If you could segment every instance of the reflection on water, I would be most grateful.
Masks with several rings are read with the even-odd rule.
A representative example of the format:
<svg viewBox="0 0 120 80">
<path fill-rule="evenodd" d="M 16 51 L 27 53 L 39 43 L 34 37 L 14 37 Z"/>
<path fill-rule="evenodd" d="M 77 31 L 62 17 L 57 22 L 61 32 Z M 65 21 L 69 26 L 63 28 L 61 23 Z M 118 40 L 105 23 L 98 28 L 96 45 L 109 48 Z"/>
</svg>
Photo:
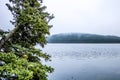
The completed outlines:
<svg viewBox="0 0 120 80">
<path fill-rule="evenodd" d="M 47 65 L 50 65 L 54 67 L 55 68 L 55 72 L 49 75 L 49 80 L 120 80 L 120 44 L 48 44 L 43 51 L 48 53 L 52 55 L 52 62 L 47 63 Z"/>
</svg>

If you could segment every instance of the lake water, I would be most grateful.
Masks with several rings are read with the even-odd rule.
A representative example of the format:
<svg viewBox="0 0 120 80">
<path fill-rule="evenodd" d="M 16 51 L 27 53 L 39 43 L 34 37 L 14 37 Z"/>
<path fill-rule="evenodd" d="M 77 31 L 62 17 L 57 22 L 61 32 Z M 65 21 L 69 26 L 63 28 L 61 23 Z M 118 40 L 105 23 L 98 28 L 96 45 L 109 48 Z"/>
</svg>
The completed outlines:
<svg viewBox="0 0 120 80">
<path fill-rule="evenodd" d="M 49 65 L 55 68 L 55 71 L 51 74 L 49 76 L 49 80 L 120 80 L 120 44 L 47 44 L 43 50 L 43 51 L 49 53 L 51 56 L 52 54 L 52 62 L 47 62 L 47 65 Z"/>
</svg>

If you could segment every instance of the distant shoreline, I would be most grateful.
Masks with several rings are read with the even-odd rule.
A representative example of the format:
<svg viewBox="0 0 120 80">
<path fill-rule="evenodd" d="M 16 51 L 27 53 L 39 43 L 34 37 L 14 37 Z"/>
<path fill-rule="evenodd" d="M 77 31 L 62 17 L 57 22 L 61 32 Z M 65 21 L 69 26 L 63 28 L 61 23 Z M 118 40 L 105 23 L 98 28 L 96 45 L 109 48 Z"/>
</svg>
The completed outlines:
<svg viewBox="0 0 120 80">
<path fill-rule="evenodd" d="M 89 44 L 116 44 L 120 43 L 120 37 L 111 35 L 106 35 L 108 36 L 102 35 L 91 34 L 77 33 L 65 33 L 67 34 L 64 33 L 62 34 L 56 34 L 48 37 L 47 40 L 48 43 L 74 43 Z"/>
<path fill-rule="evenodd" d="M 120 44 L 120 43 L 46 43 L 49 44 Z"/>
</svg>

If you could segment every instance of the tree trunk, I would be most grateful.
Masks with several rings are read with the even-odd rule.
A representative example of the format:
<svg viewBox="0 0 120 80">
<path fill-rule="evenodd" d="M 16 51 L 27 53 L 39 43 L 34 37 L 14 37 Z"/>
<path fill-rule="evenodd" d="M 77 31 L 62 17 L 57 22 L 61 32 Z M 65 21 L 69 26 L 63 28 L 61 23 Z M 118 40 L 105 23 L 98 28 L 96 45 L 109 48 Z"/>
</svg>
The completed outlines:
<svg viewBox="0 0 120 80">
<path fill-rule="evenodd" d="M 10 37 L 12 37 L 14 33 L 16 33 L 19 28 L 19 26 L 16 26 L 13 30 L 8 33 L 5 37 L 0 40 L 0 50 L 1 50 L 3 45 L 4 45 L 6 41 L 8 41 Z"/>
</svg>

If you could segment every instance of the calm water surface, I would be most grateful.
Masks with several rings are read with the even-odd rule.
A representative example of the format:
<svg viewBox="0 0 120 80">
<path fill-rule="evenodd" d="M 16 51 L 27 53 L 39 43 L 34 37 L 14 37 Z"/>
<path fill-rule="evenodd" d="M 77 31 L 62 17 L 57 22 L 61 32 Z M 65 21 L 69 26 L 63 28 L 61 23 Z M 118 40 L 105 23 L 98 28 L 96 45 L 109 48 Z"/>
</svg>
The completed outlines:
<svg viewBox="0 0 120 80">
<path fill-rule="evenodd" d="M 47 65 L 49 65 L 55 68 L 55 72 L 49 75 L 49 80 L 120 80 L 120 44 L 49 44 L 42 50 L 45 52 L 50 53 L 48 54 L 52 55 L 52 62 L 47 62 Z"/>
</svg>

